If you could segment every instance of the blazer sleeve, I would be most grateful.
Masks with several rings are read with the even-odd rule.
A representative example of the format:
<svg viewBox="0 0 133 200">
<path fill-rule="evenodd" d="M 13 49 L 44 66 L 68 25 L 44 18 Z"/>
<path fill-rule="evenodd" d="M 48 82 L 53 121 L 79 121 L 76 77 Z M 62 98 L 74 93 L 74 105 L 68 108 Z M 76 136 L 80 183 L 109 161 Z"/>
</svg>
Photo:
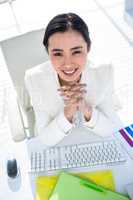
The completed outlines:
<svg viewBox="0 0 133 200">
<path fill-rule="evenodd" d="M 113 72 L 113 68 L 111 64 L 108 68 L 109 72 L 108 74 L 109 74 L 108 80 L 106 86 L 105 86 L 106 88 L 103 93 L 102 97 L 98 103 L 97 105 L 92 108 L 92 116 L 89 122 L 84 122 L 84 124 L 89 130 L 98 135 L 103 136 L 103 137 L 108 136 L 115 132 L 119 130 L 123 125 L 115 110 L 114 100 L 113 97 L 114 87 Z"/>
<path fill-rule="evenodd" d="M 31 99 L 31 103 L 33 107 L 35 114 L 35 133 L 36 137 L 40 140 L 47 146 L 51 146 L 56 144 L 59 142 L 68 134 L 72 127 L 72 124 L 65 118 L 64 113 L 63 111 L 62 111 L 55 116 L 55 118 L 51 117 L 49 113 L 45 110 L 41 109 L 38 105 L 36 97 L 37 93 L 34 88 L 30 75 L 27 72 L 25 75 L 25 86 L 28 92 Z"/>
</svg>

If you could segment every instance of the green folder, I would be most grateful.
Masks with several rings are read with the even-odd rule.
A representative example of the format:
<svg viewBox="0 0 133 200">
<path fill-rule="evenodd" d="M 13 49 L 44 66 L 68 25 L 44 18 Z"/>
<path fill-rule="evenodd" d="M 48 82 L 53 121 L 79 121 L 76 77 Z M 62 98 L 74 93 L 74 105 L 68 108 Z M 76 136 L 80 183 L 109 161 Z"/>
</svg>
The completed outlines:
<svg viewBox="0 0 133 200">
<path fill-rule="evenodd" d="M 122 195 L 118 193 L 114 192 L 111 191 L 100 186 L 90 181 L 83 179 L 80 178 L 74 175 L 69 174 L 65 172 L 62 172 L 59 177 L 55 187 L 51 194 L 49 198 L 49 200 L 89 200 L 87 199 L 96 200 L 129 200 L 129 198 Z"/>
</svg>

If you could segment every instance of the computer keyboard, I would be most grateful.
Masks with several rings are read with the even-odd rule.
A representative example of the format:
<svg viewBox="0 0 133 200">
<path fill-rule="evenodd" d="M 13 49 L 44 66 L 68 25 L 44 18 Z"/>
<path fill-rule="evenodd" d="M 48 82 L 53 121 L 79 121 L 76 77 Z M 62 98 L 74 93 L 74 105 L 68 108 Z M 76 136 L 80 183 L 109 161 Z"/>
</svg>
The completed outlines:
<svg viewBox="0 0 133 200">
<path fill-rule="evenodd" d="M 68 146 L 59 147 L 55 146 L 40 152 L 32 152 L 30 156 L 31 156 L 30 161 L 30 167 L 29 171 L 32 172 L 39 172 L 56 170 L 65 169 L 71 169 L 85 167 L 89 167 L 99 165 L 114 164 L 118 164 L 122 162 L 126 161 L 126 157 L 119 144 L 119 143 L 114 140 L 106 140 L 108 141 L 103 141 L 84 144 L 66 145 Z"/>
</svg>

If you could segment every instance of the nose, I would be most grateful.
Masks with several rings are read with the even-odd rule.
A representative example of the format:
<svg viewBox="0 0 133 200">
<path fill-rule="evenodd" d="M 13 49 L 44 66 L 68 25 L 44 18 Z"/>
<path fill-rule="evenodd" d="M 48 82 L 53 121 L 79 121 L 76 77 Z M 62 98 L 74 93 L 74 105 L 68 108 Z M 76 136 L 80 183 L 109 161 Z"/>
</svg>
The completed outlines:
<svg viewBox="0 0 133 200">
<path fill-rule="evenodd" d="M 64 57 L 64 65 L 69 68 L 71 65 L 71 57 L 67 55 L 67 56 Z"/>
</svg>

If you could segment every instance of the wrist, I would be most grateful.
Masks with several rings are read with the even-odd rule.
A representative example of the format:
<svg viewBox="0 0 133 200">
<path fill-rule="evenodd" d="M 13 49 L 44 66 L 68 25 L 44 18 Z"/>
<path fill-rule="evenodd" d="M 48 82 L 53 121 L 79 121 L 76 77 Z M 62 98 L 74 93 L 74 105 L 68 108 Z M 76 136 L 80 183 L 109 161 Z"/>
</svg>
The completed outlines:
<svg viewBox="0 0 133 200">
<path fill-rule="evenodd" d="M 90 107 L 86 109 L 84 113 L 84 117 L 86 121 L 90 121 L 92 114 L 92 108 Z"/>
</svg>

